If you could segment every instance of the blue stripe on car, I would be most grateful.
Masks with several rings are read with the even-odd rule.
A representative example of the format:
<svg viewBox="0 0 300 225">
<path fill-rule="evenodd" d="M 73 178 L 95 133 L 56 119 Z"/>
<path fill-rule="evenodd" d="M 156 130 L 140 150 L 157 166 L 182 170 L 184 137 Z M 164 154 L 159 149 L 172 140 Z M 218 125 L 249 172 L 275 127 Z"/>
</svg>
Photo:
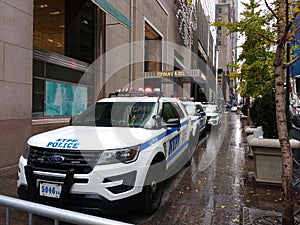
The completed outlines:
<svg viewBox="0 0 300 225">
<path fill-rule="evenodd" d="M 175 127 L 168 130 L 151 139 L 150 140 L 145 142 L 141 144 L 140 149 L 140 151 L 142 151 L 159 141 L 165 137 L 173 133 L 178 130 L 178 128 L 182 127 L 188 123 L 188 120 L 187 120 L 183 122 L 182 122 L 180 126 L 181 127 Z"/>
<path fill-rule="evenodd" d="M 167 162 L 170 162 L 178 153 L 184 149 L 184 147 L 186 147 L 188 143 L 188 141 L 184 142 L 181 146 L 178 147 L 176 151 L 175 151 L 167 158 Z"/>
</svg>

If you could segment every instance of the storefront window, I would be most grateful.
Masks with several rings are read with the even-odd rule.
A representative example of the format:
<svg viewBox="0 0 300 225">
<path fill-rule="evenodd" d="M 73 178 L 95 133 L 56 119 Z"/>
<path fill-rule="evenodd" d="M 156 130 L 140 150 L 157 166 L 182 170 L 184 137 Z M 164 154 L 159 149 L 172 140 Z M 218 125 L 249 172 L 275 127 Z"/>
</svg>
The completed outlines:
<svg viewBox="0 0 300 225">
<path fill-rule="evenodd" d="M 33 96 L 32 117 L 69 116 L 78 114 L 84 110 L 93 102 L 94 84 L 94 75 L 86 73 L 87 68 L 95 60 L 96 56 L 95 50 L 99 45 L 99 38 L 96 37 L 96 23 L 101 23 L 95 19 L 98 12 L 96 6 L 89 0 L 62 0 L 58 1 L 48 0 L 34 0 L 33 47 L 34 47 L 33 74 Z"/>
</svg>

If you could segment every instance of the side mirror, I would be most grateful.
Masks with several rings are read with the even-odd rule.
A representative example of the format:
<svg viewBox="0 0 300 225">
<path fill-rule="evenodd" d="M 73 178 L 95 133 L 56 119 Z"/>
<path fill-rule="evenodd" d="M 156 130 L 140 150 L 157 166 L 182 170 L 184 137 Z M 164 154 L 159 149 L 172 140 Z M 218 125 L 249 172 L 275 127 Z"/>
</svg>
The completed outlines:
<svg viewBox="0 0 300 225">
<path fill-rule="evenodd" d="M 179 127 L 180 125 L 180 119 L 178 118 L 171 118 L 167 120 L 166 125 L 168 127 Z"/>
</svg>

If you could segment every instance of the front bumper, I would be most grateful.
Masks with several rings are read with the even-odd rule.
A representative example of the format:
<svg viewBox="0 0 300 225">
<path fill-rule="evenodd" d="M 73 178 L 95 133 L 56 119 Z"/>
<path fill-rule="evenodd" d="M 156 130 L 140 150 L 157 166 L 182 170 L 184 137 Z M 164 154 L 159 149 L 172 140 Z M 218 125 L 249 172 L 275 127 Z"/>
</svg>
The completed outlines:
<svg viewBox="0 0 300 225">
<path fill-rule="evenodd" d="M 212 117 L 206 122 L 210 125 L 219 125 L 219 119 L 218 118 L 214 118 Z"/>
<path fill-rule="evenodd" d="M 97 166 L 88 174 L 75 174 L 70 170 L 65 174 L 41 171 L 36 170 L 30 166 L 27 166 L 27 160 L 21 156 L 19 161 L 18 184 L 18 194 L 21 199 L 29 200 L 60 207 L 76 210 L 80 209 L 112 214 L 116 209 L 116 212 L 121 212 L 119 209 L 130 202 L 133 207 L 137 207 L 135 203 L 143 189 L 143 184 L 148 167 L 137 162 L 133 163 L 130 167 L 125 164 Z M 39 182 L 41 181 L 62 184 L 62 190 L 59 199 L 40 196 L 39 191 Z M 127 206 L 125 206 L 123 211 L 132 208 Z"/>
<path fill-rule="evenodd" d="M 56 199 L 44 197 L 39 198 L 34 200 L 30 199 L 30 194 L 26 185 L 22 185 L 18 187 L 18 194 L 21 199 L 28 200 L 56 207 L 68 209 L 87 213 L 91 214 L 112 215 L 117 215 L 129 212 L 136 209 L 140 206 L 141 202 L 141 193 L 127 198 L 114 201 L 110 201 L 102 196 L 93 194 L 69 194 L 67 198 L 61 199 Z"/>
</svg>

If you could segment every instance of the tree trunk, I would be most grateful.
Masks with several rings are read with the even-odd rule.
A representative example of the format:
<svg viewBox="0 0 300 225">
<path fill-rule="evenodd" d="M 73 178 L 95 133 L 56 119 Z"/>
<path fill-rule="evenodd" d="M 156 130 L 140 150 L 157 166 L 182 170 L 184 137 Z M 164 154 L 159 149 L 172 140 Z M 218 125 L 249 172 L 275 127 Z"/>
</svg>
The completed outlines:
<svg viewBox="0 0 300 225">
<path fill-rule="evenodd" d="M 285 0 L 277 0 L 276 5 L 278 8 L 277 29 L 278 27 L 277 40 L 278 40 L 275 58 L 274 62 L 275 82 L 275 90 L 276 110 L 277 124 L 279 140 L 281 146 L 282 156 L 282 178 L 281 176 L 282 184 L 282 225 L 293 225 L 294 223 L 293 207 L 292 184 L 292 162 L 293 164 L 292 154 L 290 146 L 287 125 L 286 108 L 286 104 L 285 104 L 288 99 L 285 99 L 284 78 L 284 66 L 283 62 L 284 56 L 284 51 L 286 40 L 287 33 L 286 28 L 285 18 L 286 2 Z"/>
<path fill-rule="evenodd" d="M 247 97 L 246 99 L 247 113 L 247 125 L 250 126 L 251 125 L 250 110 L 250 97 Z"/>
</svg>

